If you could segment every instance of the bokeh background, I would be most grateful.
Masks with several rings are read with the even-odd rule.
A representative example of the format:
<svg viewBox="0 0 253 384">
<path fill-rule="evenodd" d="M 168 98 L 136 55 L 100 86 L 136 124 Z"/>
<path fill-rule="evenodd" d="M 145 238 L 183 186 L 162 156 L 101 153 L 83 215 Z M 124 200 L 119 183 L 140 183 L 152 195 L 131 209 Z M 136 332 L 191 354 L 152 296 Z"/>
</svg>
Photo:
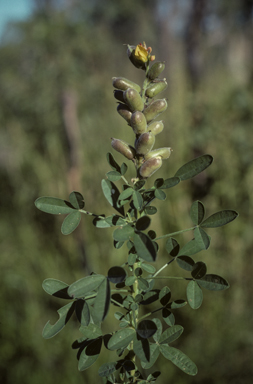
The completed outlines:
<svg viewBox="0 0 253 384">
<path fill-rule="evenodd" d="M 52 277 L 71 283 L 93 271 L 104 274 L 113 265 L 120 265 L 125 259 L 126 249 L 115 250 L 112 245 L 112 229 L 100 230 L 93 227 L 91 217 L 84 217 L 80 226 L 72 235 L 65 237 L 60 233 L 62 218 L 45 214 L 35 209 L 34 202 L 37 197 L 47 195 L 65 199 L 72 190 L 78 190 L 84 195 L 87 209 L 96 213 L 109 215 L 111 210 L 102 193 L 100 183 L 109 169 L 105 156 L 110 149 L 110 137 L 116 137 L 131 142 L 134 136 L 117 112 L 111 81 L 112 76 L 123 76 L 139 83 L 143 82 L 143 73 L 132 66 L 127 57 L 125 43 L 135 45 L 144 41 L 152 47 L 157 60 L 166 61 L 165 75 L 169 86 L 162 96 L 167 97 L 169 106 L 163 117 L 166 129 L 157 138 L 156 147 L 167 145 L 173 147 L 173 155 L 152 178 L 172 176 L 181 165 L 199 155 L 210 152 L 214 157 L 214 164 L 200 176 L 183 183 L 171 190 L 166 201 L 160 204 L 161 214 L 154 217 L 153 226 L 159 235 L 190 226 L 189 212 L 192 201 L 199 199 L 206 205 L 208 215 L 220 209 L 236 209 L 240 215 L 236 221 L 223 228 L 208 231 L 212 238 L 211 248 L 197 256 L 207 263 L 209 272 L 219 274 L 230 281 L 231 289 L 220 293 L 204 291 L 204 304 L 197 312 L 187 307 L 177 311 L 175 319 L 185 327 L 185 333 L 175 345 L 191 357 L 198 364 L 199 372 L 195 377 L 187 376 L 162 357 L 154 367 L 163 371 L 158 383 L 252 384 L 253 374 L 252 246 L 253 172 L 252 158 L 253 140 L 253 0 L 247 0 L 61 0 L 1 0 L 0 82 L 0 270 L 1 314 L 0 371 L 1 383 L 11 384 L 100 383 L 97 368 L 112 357 L 105 352 L 89 370 L 78 373 L 76 355 L 70 346 L 79 335 L 76 322 L 72 320 L 62 332 L 51 340 L 42 340 L 41 333 L 47 320 L 56 321 L 58 308 L 64 304 L 46 294 L 40 286 L 45 278 Z M 176 299 L 185 297 L 185 286 L 178 283 L 170 285 Z M 162 242 L 158 266 L 167 261 Z M 103 330 L 117 322 L 110 314 Z M 17 17 L 7 24 L 5 15 L 13 16 Z M 183 243 L 190 238 L 187 234 L 178 238 Z M 179 273 L 176 268 L 167 273 Z M 114 158 L 123 161 L 118 153 Z M 129 172 L 134 171 L 130 163 Z"/>
</svg>

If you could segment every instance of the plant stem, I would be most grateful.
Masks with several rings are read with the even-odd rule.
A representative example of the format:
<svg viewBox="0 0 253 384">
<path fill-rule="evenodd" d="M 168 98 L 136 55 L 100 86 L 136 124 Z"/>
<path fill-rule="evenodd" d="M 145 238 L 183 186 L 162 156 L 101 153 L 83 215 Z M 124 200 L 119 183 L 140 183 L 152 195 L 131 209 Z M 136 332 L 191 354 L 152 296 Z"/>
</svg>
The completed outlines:
<svg viewBox="0 0 253 384">
<path fill-rule="evenodd" d="M 164 238 L 169 237 L 185 232 L 192 230 L 193 230 L 197 227 L 195 226 L 187 229 L 186 229 L 175 232 L 168 234 L 155 238 L 155 240 L 159 240 Z"/>
</svg>

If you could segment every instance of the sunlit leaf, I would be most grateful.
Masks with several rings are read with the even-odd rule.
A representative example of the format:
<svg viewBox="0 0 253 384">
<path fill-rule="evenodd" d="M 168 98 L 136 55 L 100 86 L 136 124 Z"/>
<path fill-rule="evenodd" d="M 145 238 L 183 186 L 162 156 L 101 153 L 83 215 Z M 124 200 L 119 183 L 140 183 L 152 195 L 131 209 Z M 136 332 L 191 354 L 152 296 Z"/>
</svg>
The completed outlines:
<svg viewBox="0 0 253 384">
<path fill-rule="evenodd" d="M 101 325 L 90 323 L 89 324 L 88 326 L 81 326 L 79 329 L 81 333 L 82 333 L 84 337 L 90 339 L 94 339 L 99 337 L 102 336 L 102 332 L 100 326 Z"/>
<path fill-rule="evenodd" d="M 170 255 L 174 257 L 175 256 L 178 254 L 180 247 L 176 239 L 170 237 L 170 238 L 167 239 L 166 244 L 166 250 Z"/>
<path fill-rule="evenodd" d="M 207 250 L 209 248 L 210 244 L 211 237 L 200 227 L 196 227 L 194 230 L 194 234 L 197 245 L 203 250 Z"/>
<path fill-rule="evenodd" d="M 110 285 L 108 280 L 104 279 L 102 283 L 100 285 L 97 291 L 97 294 L 94 303 L 94 309 L 92 317 L 94 321 L 95 325 L 96 324 L 103 321 L 108 313 L 110 305 L 111 294 L 110 291 Z"/>
<path fill-rule="evenodd" d="M 163 356 L 169 360 L 184 372 L 188 374 L 193 376 L 197 374 L 198 370 L 195 364 L 191 359 L 178 349 L 177 349 L 164 344 L 160 345 L 160 351 L 163 355 Z"/>
<path fill-rule="evenodd" d="M 102 189 L 105 197 L 111 206 L 115 209 L 122 215 L 124 216 L 124 208 L 119 206 L 118 204 L 118 200 L 120 193 L 118 189 L 115 184 L 107 179 L 103 179 L 101 183 Z"/>
<path fill-rule="evenodd" d="M 155 215 L 153 214 L 157 213 L 157 208 L 153 206 L 147 206 L 145 209 L 145 213 L 149 215 Z"/>
<path fill-rule="evenodd" d="M 98 369 L 98 373 L 100 377 L 106 377 L 110 375 L 111 374 L 116 371 L 116 368 L 117 362 L 109 362 L 111 363 L 106 363 L 99 367 L 101 368 Z"/>
<path fill-rule="evenodd" d="M 154 272 L 155 274 L 156 269 L 153 265 L 147 264 L 143 262 L 142 261 L 141 266 L 142 268 L 149 273 L 153 274 Z"/>
<path fill-rule="evenodd" d="M 113 236 L 114 240 L 119 241 L 124 241 L 128 240 L 133 237 L 134 233 L 134 227 L 132 227 L 132 226 L 128 224 L 123 226 L 119 228 L 118 228 L 113 232 Z"/>
<path fill-rule="evenodd" d="M 76 301 L 75 312 L 76 310 L 76 315 L 78 319 L 82 326 L 88 326 L 88 325 L 90 321 L 90 312 L 89 307 L 86 301 L 81 299 L 79 299 Z"/>
<path fill-rule="evenodd" d="M 81 215 L 80 211 L 76 210 L 69 214 L 64 220 L 61 227 L 61 231 L 63 235 L 67 235 L 71 233 L 76 229 L 79 224 L 81 219 Z"/>
<path fill-rule="evenodd" d="M 45 291 L 46 292 L 51 295 L 57 297 L 67 299 L 73 299 L 68 295 L 67 290 L 69 286 L 69 285 L 59 280 L 48 278 L 43 281 L 42 286 Z"/>
<path fill-rule="evenodd" d="M 165 192 L 161 189 L 156 189 L 154 193 L 156 198 L 160 200 L 165 200 L 166 198 L 167 197 Z"/>
<path fill-rule="evenodd" d="M 175 317 L 173 313 L 167 308 L 165 308 L 167 307 L 163 308 L 162 312 L 162 316 L 164 320 L 169 326 L 173 326 L 175 323 Z"/>
<path fill-rule="evenodd" d="M 149 344 L 150 352 L 150 358 L 148 362 L 141 361 L 141 365 L 143 369 L 148 369 L 152 367 L 155 363 L 158 357 L 159 357 L 160 352 L 159 345 L 157 344 L 151 343 Z M 146 384 L 146 380 L 145 383 Z"/>
<path fill-rule="evenodd" d="M 162 333 L 162 324 L 160 320 L 161 319 L 155 318 L 153 318 L 152 320 L 156 325 L 157 329 L 158 330 L 154 333 L 153 338 L 156 342 L 158 342 Z"/>
<path fill-rule="evenodd" d="M 134 191 L 132 188 L 128 188 L 126 189 L 122 192 L 121 192 L 119 196 L 119 200 L 124 200 L 129 199 L 132 195 Z"/>
<path fill-rule="evenodd" d="M 106 277 L 98 274 L 99 275 L 91 275 L 83 278 L 77 281 L 70 285 L 68 289 L 68 293 L 71 297 L 76 298 L 81 298 L 85 296 L 85 295 L 98 288 L 101 283 L 106 279 Z"/>
<path fill-rule="evenodd" d="M 162 186 L 158 188 L 163 189 L 167 189 L 173 187 L 179 183 L 180 182 L 180 178 L 178 177 L 170 177 L 172 178 L 165 179 Z"/>
<path fill-rule="evenodd" d="M 43 338 L 48 339 L 54 336 L 60 332 L 64 327 L 67 323 L 73 313 L 75 309 L 75 302 L 71 302 L 59 309 L 57 312 L 59 314 L 59 318 L 57 322 L 53 325 L 50 324 L 50 321 L 47 322 L 43 330 L 42 334 Z"/>
<path fill-rule="evenodd" d="M 202 287 L 209 290 L 215 291 L 228 289 L 229 287 L 229 283 L 223 278 L 217 275 L 213 274 L 207 274 L 201 279 L 196 279 L 197 283 Z"/>
<path fill-rule="evenodd" d="M 135 232 L 133 238 L 135 248 L 138 255 L 140 257 L 145 260 L 149 262 L 155 261 L 156 257 L 156 250 L 152 241 L 147 235 L 141 232 Z"/>
<path fill-rule="evenodd" d="M 159 298 L 160 302 L 163 306 L 167 305 L 171 298 L 171 292 L 169 288 L 170 287 L 164 286 L 160 292 L 159 294 Z"/>
<path fill-rule="evenodd" d="M 205 209 L 203 203 L 199 201 L 196 201 L 192 204 L 190 212 L 190 216 L 192 220 L 195 225 L 198 225 L 203 221 L 205 213 Z"/>
<path fill-rule="evenodd" d="M 52 214 L 68 214 L 76 210 L 75 209 L 69 202 L 58 198 L 52 197 L 39 197 L 35 202 L 35 206 L 40 210 L 47 213 Z"/>
<path fill-rule="evenodd" d="M 179 177 L 181 181 L 186 180 L 192 178 L 200 173 L 204 170 L 209 166 L 210 166 L 213 160 L 213 156 L 207 154 L 196 158 L 185 164 L 176 172 L 175 177 Z"/>
<path fill-rule="evenodd" d="M 90 367 L 96 361 L 99 356 L 101 350 L 102 344 L 102 338 L 98 338 L 90 343 L 81 353 L 79 358 L 78 367 L 79 371 L 83 371 Z"/>
<path fill-rule="evenodd" d="M 109 180 L 113 182 L 113 181 L 117 181 L 121 179 L 121 173 L 116 171 L 110 171 L 108 172 L 107 172 L 106 176 L 107 176 Z"/>
<path fill-rule="evenodd" d="M 217 212 L 209 217 L 201 223 L 201 227 L 209 228 L 213 228 L 218 227 L 225 225 L 234 220 L 237 218 L 238 214 L 236 211 L 230 210 L 225 210 Z"/>
<path fill-rule="evenodd" d="M 181 268 L 187 271 L 192 271 L 193 267 L 195 263 L 193 259 L 191 257 L 187 256 L 178 256 L 176 259 L 177 263 L 180 267 Z"/>
<path fill-rule="evenodd" d="M 180 337 L 180 336 L 183 332 L 184 328 L 180 325 L 173 325 L 165 330 L 160 337 L 159 342 L 159 344 L 167 344 L 171 343 Z"/>
<path fill-rule="evenodd" d="M 199 252 L 204 249 L 200 246 L 200 244 L 195 240 L 197 239 L 193 239 L 191 240 L 183 246 L 179 252 L 178 256 L 184 255 L 191 256 Z"/>
<path fill-rule="evenodd" d="M 141 193 L 138 191 L 133 191 L 133 196 L 132 194 L 133 199 L 133 203 L 135 208 L 138 210 L 140 210 L 142 207 L 143 203 L 143 199 Z"/>
<path fill-rule="evenodd" d="M 124 175 L 127 171 L 128 167 L 126 163 L 122 163 L 121 168 L 120 166 L 120 171 L 121 175 Z"/>
<path fill-rule="evenodd" d="M 189 304 L 192 309 L 197 309 L 201 306 L 203 299 L 203 294 L 202 290 L 196 281 L 193 280 L 188 283 L 186 292 L 187 296 L 187 299 Z"/>
<path fill-rule="evenodd" d="M 112 350 L 116 350 L 118 349 L 127 347 L 129 343 L 133 340 L 135 334 L 135 330 L 131 328 L 126 328 L 122 329 L 113 334 L 108 343 L 108 349 Z"/>
<path fill-rule="evenodd" d="M 83 209 L 85 204 L 84 201 L 84 199 L 81 193 L 73 191 L 69 196 L 69 200 L 73 207 L 77 209 Z"/>
</svg>

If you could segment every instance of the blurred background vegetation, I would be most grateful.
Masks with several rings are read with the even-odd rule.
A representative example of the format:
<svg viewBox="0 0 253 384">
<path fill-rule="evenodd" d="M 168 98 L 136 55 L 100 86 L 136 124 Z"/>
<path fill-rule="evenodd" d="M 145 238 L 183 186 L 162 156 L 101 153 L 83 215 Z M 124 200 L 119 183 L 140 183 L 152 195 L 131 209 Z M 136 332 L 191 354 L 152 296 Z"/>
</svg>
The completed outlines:
<svg viewBox="0 0 253 384">
<path fill-rule="evenodd" d="M 144 77 L 142 72 L 131 65 L 125 53 L 127 43 L 135 45 L 144 41 L 152 47 L 158 61 L 167 61 L 164 75 L 169 83 L 164 97 L 168 97 L 169 108 L 163 115 L 166 130 L 157 138 L 156 146 L 172 146 L 173 154 L 154 177 L 171 177 L 181 165 L 199 155 L 210 152 L 214 157 L 214 164 L 201 175 L 172 189 L 161 206 L 161 214 L 154 217 L 153 226 L 159 235 L 190 226 L 189 211 L 192 202 L 199 198 L 207 207 L 208 214 L 223 209 L 236 209 L 241 217 L 224 228 L 209 231 L 213 241 L 210 249 L 199 256 L 208 266 L 209 272 L 219 274 L 230 281 L 231 288 L 223 293 L 205 292 L 203 306 L 196 312 L 187 307 L 176 312 L 176 320 L 184 326 L 185 332 L 176 346 L 190 356 L 198 365 L 199 375 L 189 378 L 162 357 L 155 367 L 163 372 L 158 383 L 249 384 L 253 379 L 252 287 L 252 249 L 253 171 L 252 158 L 253 136 L 253 95 L 252 26 L 253 0 L 138 0 L 68 0 L 36 0 L 30 18 L 8 26 L 0 44 L 0 231 L 1 325 L 0 372 L 1 382 L 8 384 L 81 383 L 100 382 L 96 369 L 110 357 L 106 352 L 89 371 L 78 372 L 76 358 L 70 344 L 79 336 L 76 323 L 71 321 L 63 332 L 51 340 L 42 340 L 41 333 L 47 320 L 56 321 L 56 312 L 60 305 L 59 300 L 50 297 L 40 288 L 44 278 L 53 277 L 70 283 L 94 270 L 103 274 L 113 265 L 120 265 L 125 259 L 125 248 L 116 251 L 111 244 L 111 229 L 101 230 L 94 228 L 91 217 L 84 217 L 77 231 L 65 238 L 60 232 L 62 218 L 45 214 L 35 209 L 34 199 L 44 195 L 66 198 L 72 190 L 78 190 L 84 195 L 87 209 L 96 213 L 110 214 L 110 209 L 101 191 L 100 182 L 109 168 L 104 156 L 111 150 L 110 137 L 133 140 L 132 132 L 117 112 L 111 81 L 112 76 L 123 76 L 140 83 Z M 185 288 L 177 283 L 170 286 L 175 292 L 174 299 L 185 298 Z M 167 259 L 162 243 L 158 262 L 161 266 Z M 104 327 L 105 331 L 115 323 L 111 314 Z M 178 239 L 184 242 L 190 238 L 185 235 Z M 114 157 L 123 161 L 119 154 Z"/>
</svg>

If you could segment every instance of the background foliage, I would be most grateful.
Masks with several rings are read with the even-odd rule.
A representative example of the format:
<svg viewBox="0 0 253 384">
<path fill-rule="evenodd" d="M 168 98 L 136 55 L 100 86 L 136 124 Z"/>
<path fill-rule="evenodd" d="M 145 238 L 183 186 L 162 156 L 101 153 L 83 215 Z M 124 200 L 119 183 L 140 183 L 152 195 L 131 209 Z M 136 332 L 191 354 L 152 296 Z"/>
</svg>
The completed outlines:
<svg viewBox="0 0 253 384">
<path fill-rule="evenodd" d="M 212 212 L 222 209 L 236 209 L 241 215 L 232 225 L 213 232 L 213 246 L 207 253 L 209 269 L 217 270 L 232 284 L 229 290 L 215 296 L 205 293 L 205 302 L 197 314 L 188 307 L 177 313 L 185 330 L 184 337 L 178 346 L 198 364 L 199 374 L 193 378 L 186 376 L 162 358 L 158 363 L 158 368 L 165 373 L 158 382 L 225 384 L 250 383 L 252 378 L 252 278 L 252 192 L 253 179 L 252 156 L 253 135 L 252 50 L 252 1 L 218 1 L 192 0 L 182 7 L 183 1 L 95 1 L 35 1 L 33 16 L 25 22 L 10 26 L 0 47 L 0 201 L 1 207 L 0 226 L 1 328 L 0 375 L 3 383 L 18 383 L 90 382 L 106 356 L 89 370 L 81 373 L 77 371 L 76 353 L 69 348 L 73 340 L 74 324 L 68 324 L 68 329 L 52 341 L 42 339 L 41 332 L 48 319 L 55 322 L 58 300 L 54 302 L 41 288 L 42 281 L 48 276 L 71 283 L 94 270 L 98 273 L 104 273 L 114 264 L 122 263 L 124 249 L 116 250 L 112 247 L 112 230 L 98 230 L 91 224 L 92 218 L 85 217 L 78 231 L 67 237 L 61 236 L 59 229 L 63 219 L 38 212 L 33 203 L 38 196 L 48 195 L 66 198 L 72 190 L 80 190 L 85 197 L 86 208 L 96 213 L 110 213 L 99 183 L 109 169 L 104 156 L 110 149 L 110 137 L 117 137 L 129 141 L 125 123 L 117 114 L 111 81 L 112 76 L 124 76 L 136 82 L 142 83 L 142 73 L 133 69 L 126 58 L 124 43 L 137 44 L 144 40 L 152 49 L 159 60 L 166 60 L 168 110 L 164 113 L 165 129 L 161 138 L 157 136 L 157 147 L 165 145 L 173 148 L 172 155 L 155 177 L 171 177 L 182 164 L 201 154 L 208 153 L 214 156 L 214 163 L 206 172 L 172 190 L 161 215 L 154 218 L 156 232 L 172 231 L 187 227 L 190 207 L 193 200 L 201 199 Z M 105 326 L 111 331 L 113 316 Z M 159 265 L 166 254 L 161 251 Z"/>
</svg>

